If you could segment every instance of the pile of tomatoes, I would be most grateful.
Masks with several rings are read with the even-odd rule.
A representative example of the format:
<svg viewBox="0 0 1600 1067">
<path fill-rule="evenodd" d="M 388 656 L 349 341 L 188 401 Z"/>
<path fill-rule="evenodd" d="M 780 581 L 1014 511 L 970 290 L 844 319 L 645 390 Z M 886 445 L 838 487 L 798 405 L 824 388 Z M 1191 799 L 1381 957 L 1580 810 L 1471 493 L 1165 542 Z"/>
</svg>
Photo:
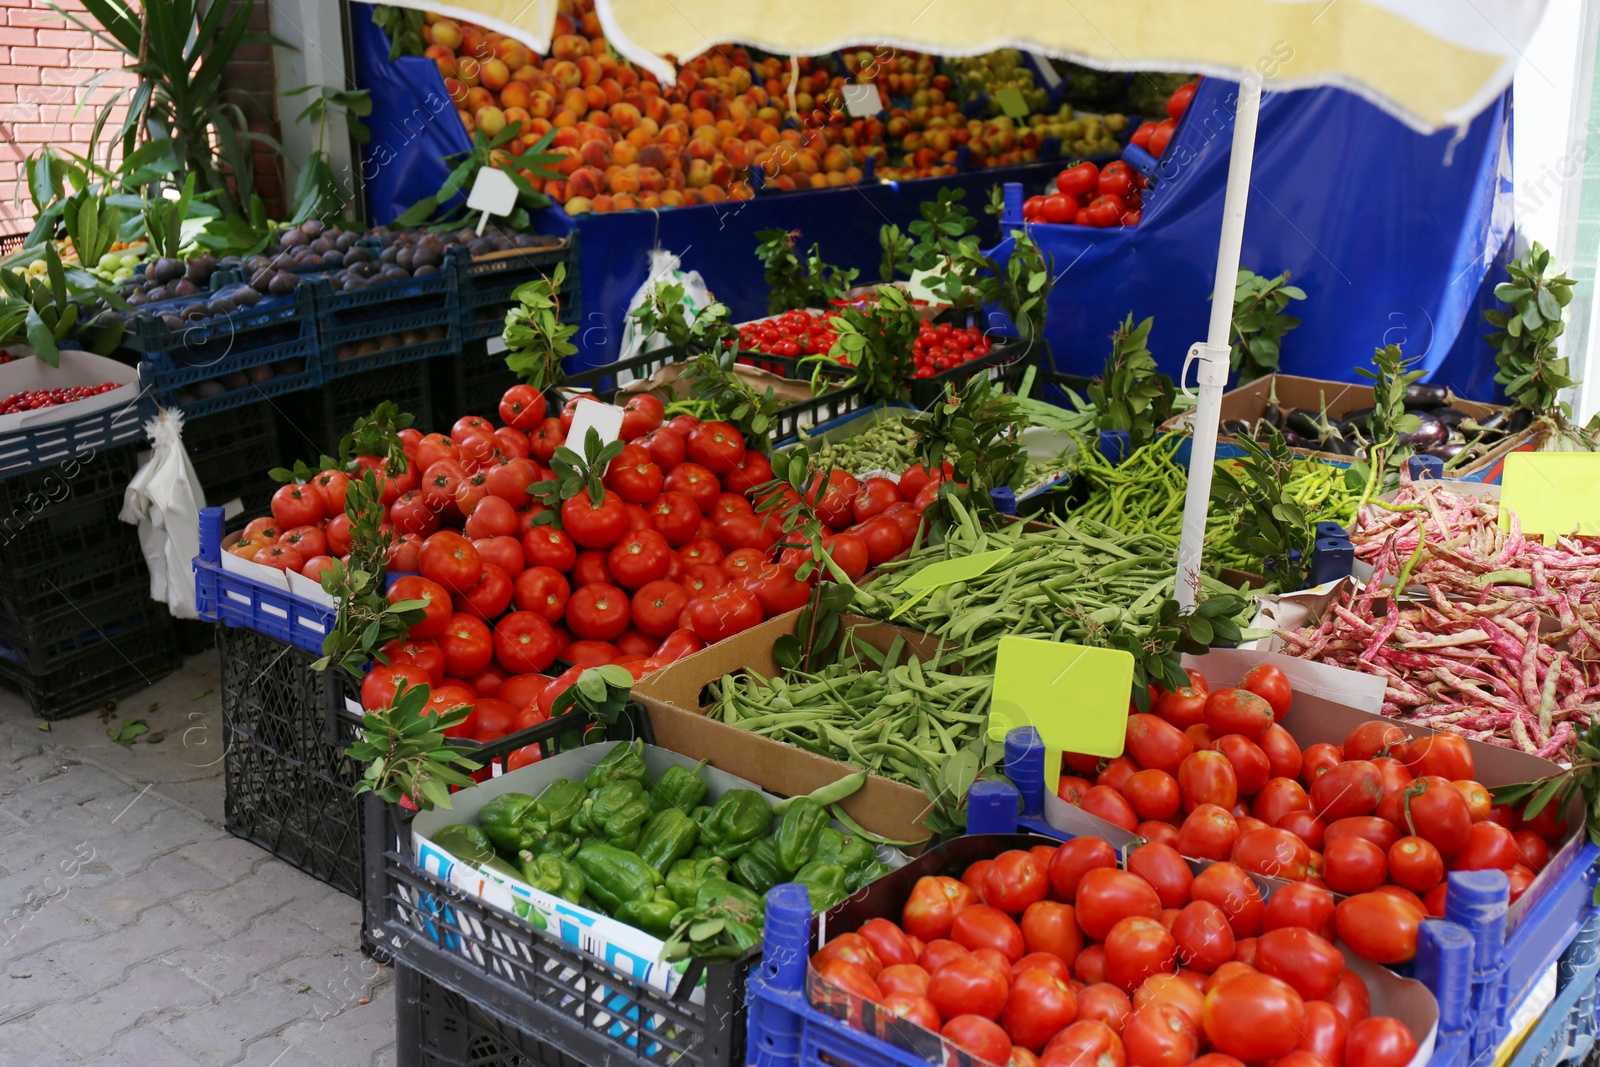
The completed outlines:
<svg viewBox="0 0 1600 1067">
<path fill-rule="evenodd" d="M 1403 902 L 1422 914 L 1443 917 L 1449 871 L 1499 869 L 1508 874 L 1513 902 L 1524 893 L 1567 832 L 1553 806 L 1524 821 L 1508 807 L 1493 805 L 1488 788 L 1477 781 L 1469 743 L 1456 735 L 1432 734 L 1412 739 L 1395 723 L 1375 719 L 1355 727 L 1340 746 L 1321 742 L 1303 750 L 1279 723 L 1293 699 L 1289 683 L 1278 668 L 1262 663 L 1246 674 L 1238 687 L 1209 692 L 1205 678 L 1191 671 L 1191 685 L 1172 692 L 1153 690 L 1153 713 L 1129 715 L 1124 754 L 1109 761 L 1072 754 L 1065 756 L 1058 796 L 1101 818 L 1195 859 L 1228 860 L 1257 873 L 1324 886 L 1338 893 L 1368 895 L 1387 890 L 1388 900 L 1374 904 L 1373 928 L 1389 923 L 1409 928 L 1410 951 L 1414 951 L 1415 925 L 1394 911 Z M 1351 947 L 1378 962 L 1397 962 L 1389 945 L 1364 946 L 1357 938 Z"/>
<path fill-rule="evenodd" d="M 614 662 L 638 676 L 803 604 L 818 576 L 797 577 L 810 550 L 781 546 L 783 505 L 757 515 L 756 488 L 772 480 L 771 464 L 728 424 L 680 416 L 667 422 L 660 400 L 644 393 L 624 406 L 623 451 L 608 466 L 599 503 L 586 491 L 561 503 L 555 522 L 534 522 L 547 508 L 529 494 L 532 484 L 555 477 L 547 465 L 568 434 L 579 398 L 548 415 L 544 396 L 529 386 L 514 386 L 500 403 L 501 426 L 477 416 L 461 417 L 446 435 L 402 431 L 408 468 L 392 478 L 378 457 L 360 457 L 356 467 L 377 469 L 393 541 L 389 549 L 390 599 L 425 601 L 427 617 L 384 651 L 389 663 L 374 665 L 363 686 L 363 703 L 373 708 L 389 701 L 398 681 L 431 686 L 430 705 L 441 711 L 470 704 L 475 709 L 457 733 L 487 742 L 547 719 L 554 701 L 586 667 Z M 824 543 L 835 565 L 853 580 L 908 547 L 948 471 L 910 469 L 900 480 L 856 478 L 840 470 L 812 493 L 814 509 L 831 531 Z M 272 517 L 253 521 L 229 552 L 316 579 L 350 548 L 350 521 L 344 510 L 349 473 L 326 469 L 303 484 L 284 485 L 272 498 Z M 538 755 L 532 748 L 510 762 L 511 770 Z M 571 666 L 553 678 L 548 674 L 558 661 Z"/>
<path fill-rule="evenodd" d="M 1056 177 L 1056 193 L 1027 198 L 1023 206 L 1023 219 L 1028 222 L 1066 224 L 1103 228 L 1138 225 L 1141 217 L 1143 189 L 1147 186 L 1144 177 L 1123 161 L 1108 162 L 1103 169 L 1087 160 L 1063 171 Z"/>
<path fill-rule="evenodd" d="M 1248 874 L 1234 863 L 1215 863 L 1196 875 L 1173 847 L 1153 841 L 1130 852 L 1125 870 L 1105 840 L 1082 836 L 1059 845 L 1009 851 L 969 866 L 960 877 L 923 877 L 915 883 L 898 923 L 876 918 L 826 943 L 810 962 L 821 978 L 928 1030 L 989 1063 L 1019 1067 L 1225 1067 L 1272 1063 L 1277 1067 L 1405 1067 L 1417 1050 L 1416 1037 L 1396 1018 L 1372 1015 L 1370 991 L 1332 940 L 1344 936 L 1353 901 L 1339 903 L 1324 889 L 1295 884 L 1264 900 Z"/>
<path fill-rule="evenodd" d="M 1164 154 L 1179 121 L 1189 105 L 1198 87 L 1198 78 L 1196 82 L 1186 83 L 1178 88 L 1169 98 L 1166 105 L 1167 119 L 1158 122 L 1150 121 L 1142 123 L 1130 138 L 1131 143 L 1145 149 L 1153 156 L 1159 158 Z"/>
<path fill-rule="evenodd" d="M 63 387 L 17 393 L 0 400 L 0 415 L 4 415 L 58 406 L 106 393 L 119 387 L 118 383 L 108 381 L 95 385 Z M 9 359 L 0 359 L 0 363 L 9 362 Z"/>
<path fill-rule="evenodd" d="M 800 310 L 791 310 L 781 315 L 740 326 L 740 350 L 790 357 L 829 353 L 838 337 L 832 325 L 837 312 L 829 311 L 819 315 Z M 979 327 L 960 327 L 923 320 L 913 347 L 916 378 L 927 378 L 989 354 L 993 343 Z"/>
</svg>

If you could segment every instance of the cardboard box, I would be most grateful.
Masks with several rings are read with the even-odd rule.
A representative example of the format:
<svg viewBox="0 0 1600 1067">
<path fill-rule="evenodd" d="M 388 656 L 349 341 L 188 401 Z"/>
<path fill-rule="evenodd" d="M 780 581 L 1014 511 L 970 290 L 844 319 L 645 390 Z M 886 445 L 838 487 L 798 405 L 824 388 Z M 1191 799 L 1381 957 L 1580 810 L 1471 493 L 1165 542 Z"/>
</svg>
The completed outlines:
<svg viewBox="0 0 1600 1067">
<path fill-rule="evenodd" d="M 1341 419 L 1349 412 L 1374 405 L 1374 392 L 1369 384 L 1343 383 L 1275 373 L 1224 393 L 1219 416 L 1220 421 L 1240 420 L 1253 423 L 1262 417 L 1273 395 L 1284 410 L 1300 408 L 1315 412 L 1325 410 L 1331 420 Z M 1498 481 L 1506 455 L 1513 451 L 1534 451 L 1542 440 L 1542 432 L 1532 428 L 1525 432 L 1505 439 L 1482 458 L 1453 471 L 1454 475 L 1474 481 Z M 1493 405 L 1458 399 L 1453 406 L 1475 418 L 1482 418 L 1504 409 Z M 1188 432 L 1192 426 L 1193 410 L 1168 419 L 1161 429 Z M 1350 458 L 1338 454 L 1296 449 L 1296 455 L 1309 456 L 1347 467 Z M 1228 441 L 1225 434 L 1219 440 Z"/>
<path fill-rule="evenodd" d="M 707 684 L 728 674 L 749 670 L 768 677 L 781 673 L 771 654 L 776 637 L 793 632 L 799 610 L 778 616 L 647 675 L 632 690 L 633 697 L 649 711 L 657 744 L 695 760 L 707 759 L 713 767 L 742 775 L 766 790 L 784 796 L 803 795 L 855 772 L 855 767 L 705 717 L 701 694 Z M 930 804 L 921 789 L 871 774 L 863 788 L 842 804 L 847 813 L 866 829 L 893 840 L 920 840 L 930 835 L 922 820 Z M 855 616 L 844 616 L 841 628 L 880 651 L 887 649 L 897 635 L 905 637 L 911 651 L 924 660 L 936 655 L 941 644 L 935 639 Z"/>
<path fill-rule="evenodd" d="M 431 835 L 449 824 L 477 822 L 478 814 L 489 801 L 503 793 L 518 792 L 536 796 L 557 779 L 580 779 L 615 747 L 602 744 L 585 746 L 536 763 L 453 794 L 451 809 L 435 809 L 416 815 L 412 828 L 412 859 L 427 873 L 520 918 L 564 941 L 607 961 L 610 965 L 644 983 L 671 994 L 688 962 L 670 964 L 660 960 L 664 942 L 641 930 L 532 887 L 516 879 L 463 862 L 430 841 Z M 702 768 L 700 772 L 708 785 L 707 804 L 733 789 L 758 789 L 754 782 L 721 770 Z M 655 746 L 644 746 L 644 759 L 654 778 L 674 764 L 693 769 L 696 761 Z M 690 999 L 703 1004 L 703 992 L 697 988 Z"/>
<path fill-rule="evenodd" d="M 618 390 L 618 403 L 626 403 L 624 398 L 643 393 L 654 395 L 665 404 L 690 396 L 688 384 L 680 380 L 687 365 L 683 363 L 669 363 L 653 373 L 647 378 L 629 382 Z M 769 387 L 773 390 L 775 398 L 787 405 L 810 400 L 815 396 L 808 381 L 783 378 L 763 370 L 737 363 L 732 370 L 734 374 L 762 395 Z"/>
</svg>

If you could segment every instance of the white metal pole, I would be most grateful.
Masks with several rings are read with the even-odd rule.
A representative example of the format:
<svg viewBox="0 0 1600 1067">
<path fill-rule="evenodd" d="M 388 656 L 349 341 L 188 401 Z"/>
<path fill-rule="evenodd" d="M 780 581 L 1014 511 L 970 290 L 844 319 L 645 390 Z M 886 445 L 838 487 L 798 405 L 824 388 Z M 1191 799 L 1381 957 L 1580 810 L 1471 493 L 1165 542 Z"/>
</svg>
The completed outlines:
<svg viewBox="0 0 1600 1067">
<path fill-rule="evenodd" d="M 1197 590 L 1215 457 L 1221 399 L 1229 368 L 1229 334 L 1251 176 L 1261 90 L 1259 81 L 1248 77 L 1240 83 L 1207 340 L 1192 347 L 1184 366 L 1184 380 L 1190 363 L 1198 363 L 1198 401 L 1193 420 L 1193 442 L 1177 565 L 1175 598 L 1184 609 L 1193 605 Z"/>
</svg>

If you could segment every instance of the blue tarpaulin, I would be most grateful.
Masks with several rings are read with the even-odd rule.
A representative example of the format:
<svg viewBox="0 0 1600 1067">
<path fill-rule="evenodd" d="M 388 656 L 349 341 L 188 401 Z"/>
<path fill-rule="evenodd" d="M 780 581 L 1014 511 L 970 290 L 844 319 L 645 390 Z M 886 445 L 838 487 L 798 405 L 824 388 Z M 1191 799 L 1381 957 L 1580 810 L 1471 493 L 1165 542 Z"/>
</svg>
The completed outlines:
<svg viewBox="0 0 1600 1067">
<path fill-rule="evenodd" d="M 1397 344 L 1431 373 L 1428 379 L 1472 398 L 1492 399 L 1494 366 L 1482 316 L 1511 250 L 1511 132 L 1509 92 L 1461 132 L 1421 136 L 1354 95 L 1332 88 L 1263 96 L 1240 266 L 1271 276 L 1287 270 L 1308 296 L 1288 309 L 1303 322 L 1283 339 L 1282 370 L 1325 380 L 1352 381 L 1379 345 Z M 1125 314 L 1155 317 L 1149 345 L 1165 370 L 1176 375 L 1190 345 L 1205 338 L 1229 164 L 1236 85 L 1207 78 L 1197 93 L 1158 169 L 1138 227 L 1103 230 L 1057 225 L 1028 225 L 1028 233 L 1053 260 L 1059 279 L 1050 299 L 1046 328 L 1058 371 L 1097 375 L 1110 348 L 1109 336 Z M 993 255 L 1008 258 L 1009 237 Z"/>
</svg>

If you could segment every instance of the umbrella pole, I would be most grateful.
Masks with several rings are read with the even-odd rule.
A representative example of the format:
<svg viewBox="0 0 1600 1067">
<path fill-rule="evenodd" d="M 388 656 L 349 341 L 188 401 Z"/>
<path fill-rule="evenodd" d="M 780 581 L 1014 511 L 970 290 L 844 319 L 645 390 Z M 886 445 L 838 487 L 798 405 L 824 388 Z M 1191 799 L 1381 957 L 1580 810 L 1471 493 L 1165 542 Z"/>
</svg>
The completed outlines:
<svg viewBox="0 0 1600 1067">
<path fill-rule="evenodd" d="M 1190 363 L 1198 363 L 1198 400 L 1193 420 L 1193 440 L 1177 564 L 1175 598 L 1183 609 L 1191 608 L 1196 598 L 1215 457 L 1221 400 L 1229 369 L 1229 339 L 1235 282 L 1238 274 L 1261 92 L 1259 81 L 1248 77 L 1240 83 L 1207 340 L 1190 347 L 1181 379 L 1186 379 Z"/>
</svg>

